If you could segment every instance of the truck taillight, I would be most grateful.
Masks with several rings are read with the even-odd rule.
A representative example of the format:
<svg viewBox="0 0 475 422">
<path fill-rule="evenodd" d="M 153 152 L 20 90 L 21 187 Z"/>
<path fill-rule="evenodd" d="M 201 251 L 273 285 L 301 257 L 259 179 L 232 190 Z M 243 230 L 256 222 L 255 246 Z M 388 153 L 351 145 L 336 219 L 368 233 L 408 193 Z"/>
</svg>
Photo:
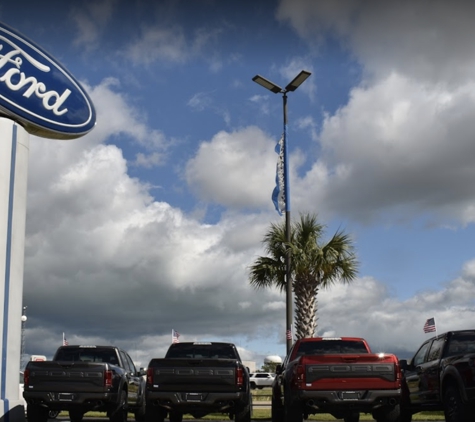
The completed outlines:
<svg viewBox="0 0 475 422">
<path fill-rule="evenodd" d="M 241 368 L 237 368 L 236 371 L 236 385 L 238 386 L 242 386 L 244 383 L 243 373 L 243 369 Z"/>
<path fill-rule="evenodd" d="M 299 388 L 303 388 L 303 387 L 305 380 L 305 367 L 302 365 L 297 365 L 295 369 L 295 377 L 296 387 Z"/>
<path fill-rule="evenodd" d="M 29 369 L 25 369 L 24 374 L 24 388 L 28 387 L 29 383 L 30 374 L 30 370 Z"/>
<path fill-rule="evenodd" d="M 110 370 L 106 370 L 104 374 L 104 384 L 106 388 L 108 388 L 112 387 L 112 371 Z"/>
<path fill-rule="evenodd" d="M 395 375 L 396 381 L 399 381 L 399 383 L 402 379 L 402 373 L 401 368 L 399 362 L 400 361 L 396 361 L 395 366 L 394 364 Z"/>
<path fill-rule="evenodd" d="M 147 384 L 152 385 L 153 383 L 153 368 L 149 367 L 147 370 Z"/>
</svg>

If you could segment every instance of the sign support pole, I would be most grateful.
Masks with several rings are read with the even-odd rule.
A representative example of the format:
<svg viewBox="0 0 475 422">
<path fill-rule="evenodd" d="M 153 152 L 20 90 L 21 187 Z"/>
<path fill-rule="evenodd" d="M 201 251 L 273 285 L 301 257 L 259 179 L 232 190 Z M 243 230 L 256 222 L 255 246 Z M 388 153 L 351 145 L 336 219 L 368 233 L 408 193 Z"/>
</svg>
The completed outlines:
<svg viewBox="0 0 475 422">
<path fill-rule="evenodd" d="M 21 327 L 23 288 L 24 254 L 26 214 L 27 182 L 29 147 L 29 134 L 22 126 L 7 118 L 0 117 L 0 342 L 1 346 L 0 373 L 0 420 L 13 422 L 25 420 L 24 397 L 20 397 L 19 386 L 20 355 L 21 343 Z"/>
</svg>

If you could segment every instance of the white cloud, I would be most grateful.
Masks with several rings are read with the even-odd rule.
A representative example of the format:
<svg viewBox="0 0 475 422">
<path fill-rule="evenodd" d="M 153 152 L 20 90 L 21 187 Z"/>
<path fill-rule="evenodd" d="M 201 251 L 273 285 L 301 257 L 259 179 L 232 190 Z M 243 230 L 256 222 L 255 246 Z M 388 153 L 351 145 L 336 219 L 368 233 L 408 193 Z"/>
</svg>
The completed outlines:
<svg viewBox="0 0 475 422">
<path fill-rule="evenodd" d="M 168 62 L 182 63 L 187 60 L 190 53 L 187 44 L 182 28 L 178 27 L 167 28 L 154 26 L 150 27 L 142 28 L 140 38 L 129 45 L 126 49 L 126 56 L 137 64 L 150 64 L 156 61 L 162 60 Z"/>
<path fill-rule="evenodd" d="M 274 151 L 275 142 L 259 129 L 255 127 L 250 127 L 230 133 L 223 131 L 215 135 L 211 141 L 202 143 L 196 156 L 188 162 L 186 170 L 186 178 L 188 183 L 201 199 L 221 204 L 229 207 L 252 208 L 271 207 L 271 193 L 275 186 L 275 179 L 269 176 L 275 173 L 277 157 Z"/>
<path fill-rule="evenodd" d="M 475 109 L 474 85 L 470 83 L 453 90 L 438 86 L 424 86 L 397 74 L 392 74 L 388 78 L 368 87 L 353 88 L 348 104 L 340 109 L 336 114 L 325 118 L 319 139 L 322 147 L 320 158 L 293 192 L 301 204 L 309 203 L 317 199 L 324 204 L 326 212 L 342 210 L 356 218 L 368 220 L 379 215 L 384 211 L 398 210 L 400 215 L 427 214 L 444 219 L 456 218 L 464 224 L 474 221 L 473 206 L 475 174 L 470 158 L 475 152 L 472 136 L 475 129 L 472 113 Z"/>
</svg>

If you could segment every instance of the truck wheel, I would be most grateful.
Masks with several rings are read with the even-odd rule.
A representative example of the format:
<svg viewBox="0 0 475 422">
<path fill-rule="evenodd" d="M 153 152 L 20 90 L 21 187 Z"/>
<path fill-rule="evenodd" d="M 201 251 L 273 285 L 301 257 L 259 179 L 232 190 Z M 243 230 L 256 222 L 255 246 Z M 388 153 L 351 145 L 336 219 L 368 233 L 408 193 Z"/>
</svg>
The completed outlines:
<svg viewBox="0 0 475 422">
<path fill-rule="evenodd" d="M 127 392 L 123 389 L 120 394 L 119 405 L 110 415 L 109 418 L 110 422 L 127 422 L 128 413 L 127 410 L 127 405 L 128 401 L 127 396 Z"/>
<path fill-rule="evenodd" d="M 142 404 L 139 409 L 136 410 L 134 414 L 135 420 L 137 422 L 145 422 L 145 413 L 146 411 L 145 402 L 143 399 Z"/>
<path fill-rule="evenodd" d="M 84 413 L 80 410 L 69 410 L 69 417 L 71 422 L 80 422 L 84 419 L 83 418 Z"/>
<path fill-rule="evenodd" d="M 467 405 L 463 402 L 458 389 L 455 386 L 451 385 L 447 388 L 444 398 L 444 411 L 446 422 L 470 422 L 473 418 L 470 417 L 470 410 Z"/>
<path fill-rule="evenodd" d="M 250 405 L 246 405 L 246 406 L 236 409 L 235 420 L 235 422 L 251 422 L 251 407 Z"/>
<path fill-rule="evenodd" d="M 344 422 L 359 422 L 360 417 L 360 413 L 358 412 L 352 412 L 347 414 L 346 414 L 343 419 L 344 419 Z"/>
<path fill-rule="evenodd" d="M 169 415 L 169 418 L 170 422 L 182 422 L 183 418 L 183 414 L 179 412 L 175 411 L 171 411 Z"/>
<path fill-rule="evenodd" d="M 403 422 L 401 411 L 399 404 L 394 406 L 389 406 L 383 407 L 373 412 L 372 417 L 378 422 Z M 410 422 L 410 418 L 409 421 L 406 418 L 406 422 Z M 412 419 L 412 414 L 411 417 Z"/>
<path fill-rule="evenodd" d="M 48 418 L 50 419 L 54 419 L 58 416 L 60 412 L 56 410 L 50 410 L 48 413 Z"/>
<path fill-rule="evenodd" d="M 28 422 L 47 422 L 48 420 L 48 410 L 47 408 L 35 405 L 27 405 L 27 415 Z"/>
<path fill-rule="evenodd" d="M 280 401 L 275 399 L 276 398 L 272 397 L 271 408 L 271 421 L 274 422 L 284 422 L 284 409 Z"/>
<path fill-rule="evenodd" d="M 146 408 L 145 417 L 145 421 L 148 422 L 164 422 L 167 412 L 162 408 L 157 406 L 147 405 Z"/>
<path fill-rule="evenodd" d="M 284 406 L 285 422 L 303 422 L 303 414 L 301 409 L 299 405 L 286 405 L 288 406 Z"/>
</svg>

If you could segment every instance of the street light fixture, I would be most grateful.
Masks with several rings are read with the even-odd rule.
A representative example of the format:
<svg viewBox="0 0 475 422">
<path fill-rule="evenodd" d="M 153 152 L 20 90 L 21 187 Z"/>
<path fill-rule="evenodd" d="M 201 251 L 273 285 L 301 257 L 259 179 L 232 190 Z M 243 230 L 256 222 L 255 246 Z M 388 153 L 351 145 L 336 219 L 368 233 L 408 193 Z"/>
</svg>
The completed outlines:
<svg viewBox="0 0 475 422">
<path fill-rule="evenodd" d="M 252 78 L 253 81 L 274 93 L 279 93 L 283 94 L 283 122 L 284 126 L 283 139 L 283 154 L 284 176 L 284 190 L 285 210 L 286 232 L 286 241 L 290 243 L 290 202 L 289 181 L 288 160 L 287 131 L 287 92 L 293 92 L 312 74 L 308 71 L 302 70 L 284 89 L 267 79 L 259 75 Z M 293 324 L 292 296 L 291 261 L 290 250 L 287 249 L 285 264 L 286 268 L 286 336 L 287 354 L 292 346 L 292 322 Z"/>
</svg>

